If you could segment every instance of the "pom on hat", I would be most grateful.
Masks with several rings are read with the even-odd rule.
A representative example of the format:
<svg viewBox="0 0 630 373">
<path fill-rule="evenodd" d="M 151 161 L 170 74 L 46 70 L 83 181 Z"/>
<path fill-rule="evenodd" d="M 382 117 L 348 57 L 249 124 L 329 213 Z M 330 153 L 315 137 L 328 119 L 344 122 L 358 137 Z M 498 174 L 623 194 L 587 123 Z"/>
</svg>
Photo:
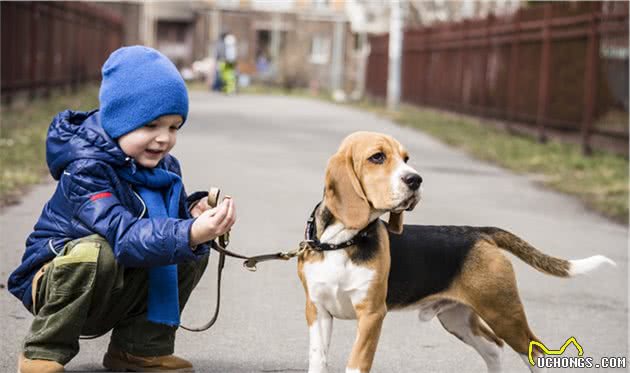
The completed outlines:
<svg viewBox="0 0 630 373">
<path fill-rule="evenodd" d="M 154 49 L 142 46 L 131 46 L 121 48 L 113 52 L 102 67 L 102 81 L 99 94 L 101 124 L 107 134 L 114 139 L 118 138 L 146 124 L 163 115 L 174 114 L 181 115 L 185 122 L 188 112 L 188 96 L 185 84 L 175 65 L 165 56 Z"/>
</svg>

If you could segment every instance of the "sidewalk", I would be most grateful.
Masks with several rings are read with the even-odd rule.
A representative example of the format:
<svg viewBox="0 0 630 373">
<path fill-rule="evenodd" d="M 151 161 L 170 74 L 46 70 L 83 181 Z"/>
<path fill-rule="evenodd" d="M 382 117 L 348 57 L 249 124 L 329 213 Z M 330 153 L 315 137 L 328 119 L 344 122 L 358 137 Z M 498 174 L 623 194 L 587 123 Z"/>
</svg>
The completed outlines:
<svg viewBox="0 0 630 373">
<path fill-rule="evenodd" d="M 513 257 L 521 295 L 533 331 L 551 348 L 560 347 L 569 336 L 576 336 L 588 357 L 627 356 L 628 304 L 627 227 L 609 221 L 584 209 L 577 200 L 543 189 L 525 178 L 470 158 L 421 133 L 359 111 L 318 101 L 274 96 L 219 96 L 203 92 L 191 92 L 191 111 L 174 151 L 182 165 L 186 187 L 189 192 L 216 185 L 236 199 L 238 215 L 230 249 L 256 254 L 293 248 L 302 238 L 305 221 L 313 206 L 321 199 L 326 162 L 347 134 L 360 129 L 390 133 L 408 148 L 412 165 L 423 175 L 424 198 L 420 205 L 406 216 L 406 223 L 499 226 L 516 233 L 548 254 L 569 258 L 579 258 L 597 254 L 607 255 L 619 264 L 615 270 L 607 268 L 587 277 L 565 280 L 542 275 Z M 203 333 L 178 332 L 177 353 L 192 360 L 199 372 L 279 372 L 306 371 L 308 363 L 308 333 L 304 317 L 304 293 L 296 274 L 296 261 L 260 263 L 258 273 L 245 272 L 240 262 L 228 259 L 223 280 L 221 315 L 213 328 Z M 444 331 L 437 320 L 421 324 L 413 312 L 396 312 L 387 315 L 372 372 L 482 372 L 486 367 L 475 351 Z M 24 242 L 55 185 L 51 182 L 34 188 L 20 205 L 9 208 L 0 217 L 1 283 L 6 286 L 6 278 L 21 259 Z M 13 371 L 20 344 L 30 325 L 31 315 L 4 289 L 0 298 L 3 319 L 0 371 Z M 188 325 L 200 325 L 210 319 L 214 305 L 216 256 L 212 257 L 208 272 L 192 297 L 182 319 Z M 356 333 L 354 321 L 335 321 L 331 352 L 331 372 L 342 372 Z M 81 342 L 81 352 L 66 368 L 71 371 L 98 371 L 108 338 Z M 504 349 L 505 372 L 527 372 L 527 368 L 512 350 Z"/>
</svg>

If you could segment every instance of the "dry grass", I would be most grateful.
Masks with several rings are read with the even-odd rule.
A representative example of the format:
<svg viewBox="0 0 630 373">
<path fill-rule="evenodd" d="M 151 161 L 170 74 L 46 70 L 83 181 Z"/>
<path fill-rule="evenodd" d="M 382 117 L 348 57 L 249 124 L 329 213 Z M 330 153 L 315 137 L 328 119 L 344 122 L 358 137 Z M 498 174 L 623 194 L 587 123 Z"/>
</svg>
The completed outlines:
<svg viewBox="0 0 630 373">
<path fill-rule="evenodd" d="M 32 185 L 40 182 L 47 173 L 45 141 L 48 127 L 52 119 L 57 113 L 66 109 L 81 110 L 91 110 L 98 107 L 98 88 L 94 86 L 89 86 L 73 94 L 55 94 L 46 99 L 39 99 L 12 107 L 0 107 L 0 207 L 17 202 L 22 194 Z"/>
</svg>

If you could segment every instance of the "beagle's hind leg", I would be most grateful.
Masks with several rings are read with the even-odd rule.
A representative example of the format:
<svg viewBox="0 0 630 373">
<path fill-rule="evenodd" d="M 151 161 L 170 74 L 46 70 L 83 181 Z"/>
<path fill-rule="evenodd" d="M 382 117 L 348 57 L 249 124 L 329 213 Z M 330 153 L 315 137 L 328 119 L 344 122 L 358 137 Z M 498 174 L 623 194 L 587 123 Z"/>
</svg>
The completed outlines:
<svg viewBox="0 0 630 373">
<path fill-rule="evenodd" d="M 465 294 L 466 302 L 494 333 L 524 359 L 532 372 L 543 372 L 541 368 L 533 367 L 527 362 L 530 341 L 539 341 L 529 327 L 526 315 L 519 294 L 515 274 L 510 260 L 494 245 L 486 241 L 482 241 L 471 252 L 468 266 L 463 269 L 461 277 L 455 286 L 460 294 Z M 542 352 L 536 348 L 533 350 L 535 356 L 540 356 Z"/>
<path fill-rule="evenodd" d="M 502 351 L 503 342 L 487 327 L 483 323 L 470 307 L 462 304 L 458 304 L 439 313 L 437 317 L 445 329 L 462 341 L 475 349 L 481 356 L 485 362 L 489 373 L 498 373 L 502 372 Z"/>
</svg>

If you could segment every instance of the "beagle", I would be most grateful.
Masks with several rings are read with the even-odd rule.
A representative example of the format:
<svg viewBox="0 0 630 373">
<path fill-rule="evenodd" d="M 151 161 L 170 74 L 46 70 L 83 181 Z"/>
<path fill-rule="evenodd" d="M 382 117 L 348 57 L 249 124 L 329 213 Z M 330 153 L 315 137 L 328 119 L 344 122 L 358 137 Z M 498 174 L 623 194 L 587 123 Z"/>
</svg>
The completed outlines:
<svg viewBox="0 0 630 373">
<path fill-rule="evenodd" d="M 309 329 L 309 373 L 327 373 L 327 358 L 332 328 L 332 319 L 356 319 L 358 323 L 356 339 L 346 366 L 346 373 L 370 372 L 384 317 L 388 310 L 409 309 L 418 311 L 420 319 L 427 321 L 436 316 L 446 330 L 476 350 L 484 360 L 489 372 L 501 372 L 501 352 L 505 342 L 519 354 L 532 371 L 540 371 L 528 363 L 529 341 L 539 341 L 529 327 L 518 293 L 515 276 L 511 263 L 502 251 L 508 251 L 541 272 L 560 277 L 567 277 L 588 272 L 605 263 L 615 264 L 612 260 L 599 255 L 579 260 L 563 260 L 546 255 L 511 233 L 492 227 L 402 225 L 402 213 L 413 209 L 420 200 L 421 176 L 407 164 L 408 154 L 399 142 L 387 135 L 367 132 L 358 132 L 348 136 L 328 162 L 323 200 L 313 212 L 306 231 L 308 247 L 298 259 L 298 274 L 306 294 L 306 318 Z M 385 213 L 390 213 L 387 225 L 378 218 Z M 535 349 L 534 354 L 538 356 L 543 352 Z"/>
</svg>

